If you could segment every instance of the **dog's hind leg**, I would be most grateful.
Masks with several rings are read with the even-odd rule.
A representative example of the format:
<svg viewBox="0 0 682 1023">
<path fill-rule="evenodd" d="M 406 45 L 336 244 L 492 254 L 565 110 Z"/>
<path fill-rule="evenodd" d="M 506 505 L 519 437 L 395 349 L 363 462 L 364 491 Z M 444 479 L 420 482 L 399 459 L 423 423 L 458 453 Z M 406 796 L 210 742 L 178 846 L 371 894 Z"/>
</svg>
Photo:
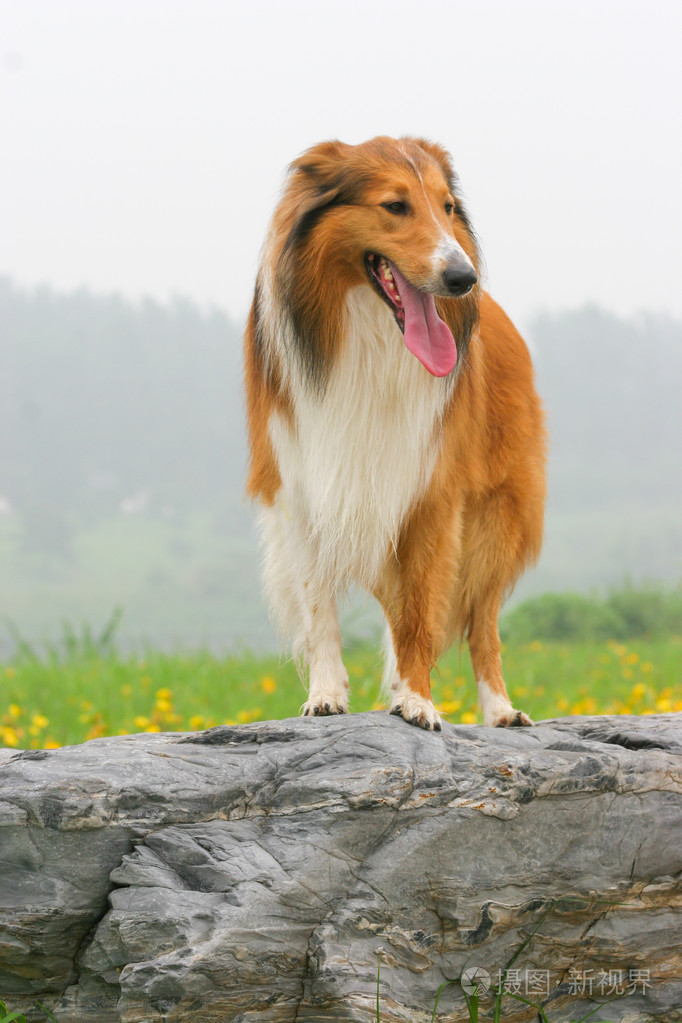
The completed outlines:
<svg viewBox="0 0 682 1023">
<path fill-rule="evenodd" d="M 514 726 L 533 725 L 530 717 L 512 706 L 502 674 L 501 648 L 498 626 L 498 616 L 503 594 L 510 589 L 523 567 L 533 558 L 535 533 L 542 531 L 533 520 L 532 509 L 525 508 L 516 493 L 501 489 L 472 506 L 465 535 L 459 597 L 461 602 L 459 634 L 467 637 L 485 726 Z"/>
<path fill-rule="evenodd" d="M 499 598 L 493 598 L 490 602 L 476 608 L 473 614 L 468 634 L 468 640 L 472 663 L 478 686 L 479 704 L 482 711 L 485 725 L 498 727 L 519 726 L 528 726 L 534 724 L 528 715 L 514 708 L 508 695 L 502 673 L 501 650 L 498 627 Z"/>
<path fill-rule="evenodd" d="M 413 724 L 428 730 L 441 730 L 441 718 L 431 699 L 430 672 L 445 644 L 445 633 L 449 597 L 456 571 L 456 557 L 459 543 L 458 512 L 451 502 L 440 501 L 422 508 L 414 514 L 404 531 L 394 557 L 388 559 L 375 591 L 385 613 L 389 628 L 385 641 L 384 689 L 391 700 L 390 712 Z"/>
<path fill-rule="evenodd" d="M 334 594 L 316 576 L 315 557 L 304 528 L 297 530 L 297 524 L 283 508 L 276 505 L 263 510 L 261 520 L 264 548 L 264 583 L 269 606 L 280 632 L 290 639 L 294 658 L 301 667 L 302 678 L 307 665 L 309 677 L 309 696 L 302 709 L 304 715 L 324 715 L 348 712 L 348 676 L 341 657 L 341 641 Z"/>
</svg>

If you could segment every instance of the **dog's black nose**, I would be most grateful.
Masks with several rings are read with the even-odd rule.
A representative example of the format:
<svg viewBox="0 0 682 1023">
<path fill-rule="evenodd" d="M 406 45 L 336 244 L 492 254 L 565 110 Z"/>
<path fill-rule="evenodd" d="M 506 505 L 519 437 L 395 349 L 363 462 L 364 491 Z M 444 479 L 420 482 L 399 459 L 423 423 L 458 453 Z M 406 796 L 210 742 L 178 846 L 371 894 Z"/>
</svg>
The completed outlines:
<svg viewBox="0 0 682 1023">
<path fill-rule="evenodd" d="M 461 296 L 469 292 L 478 280 L 475 271 L 470 266 L 464 266 L 460 263 L 454 264 L 449 264 L 443 272 L 442 277 L 443 282 L 449 293 L 454 296 Z"/>
</svg>

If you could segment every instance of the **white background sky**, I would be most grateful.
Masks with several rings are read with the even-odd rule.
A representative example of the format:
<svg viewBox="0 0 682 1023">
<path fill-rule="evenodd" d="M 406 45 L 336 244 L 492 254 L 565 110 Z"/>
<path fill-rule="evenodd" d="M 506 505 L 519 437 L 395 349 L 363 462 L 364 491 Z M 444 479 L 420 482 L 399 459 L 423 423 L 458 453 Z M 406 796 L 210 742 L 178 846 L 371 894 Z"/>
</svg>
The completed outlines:
<svg viewBox="0 0 682 1023">
<path fill-rule="evenodd" d="M 444 144 L 452 153 L 487 262 L 489 288 L 519 322 L 540 308 L 567 308 L 593 301 L 624 316 L 643 308 L 682 316 L 682 4 L 681 0 L 534 2 L 527 0 L 401 0 L 327 3 L 213 0 L 0 0 L 0 271 L 27 285 L 43 282 L 64 290 L 78 287 L 165 299 L 178 292 L 242 318 L 250 302 L 258 250 L 287 165 L 301 150 L 327 137 L 357 143 L 376 134 L 421 134 Z"/>
</svg>

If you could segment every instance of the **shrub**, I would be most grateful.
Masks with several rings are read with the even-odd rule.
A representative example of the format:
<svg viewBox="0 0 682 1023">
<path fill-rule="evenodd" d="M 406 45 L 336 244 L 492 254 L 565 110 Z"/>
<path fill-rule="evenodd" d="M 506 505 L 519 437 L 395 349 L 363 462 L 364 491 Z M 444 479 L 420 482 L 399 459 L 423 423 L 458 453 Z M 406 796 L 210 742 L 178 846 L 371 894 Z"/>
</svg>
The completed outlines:
<svg viewBox="0 0 682 1023">
<path fill-rule="evenodd" d="M 509 612 L 501 622 L 502 638 L 519 644 L 541 639 L 564 641 L 601 641 L 609 639 L 627 640 L 632 638 L 682 634 L 682 584 L 671 590 L 653 585 L 637 589 L 631 586 L 612 591 L 603 598 L 572 593 L 550 594 L 527 600 Z"/>
</svg>

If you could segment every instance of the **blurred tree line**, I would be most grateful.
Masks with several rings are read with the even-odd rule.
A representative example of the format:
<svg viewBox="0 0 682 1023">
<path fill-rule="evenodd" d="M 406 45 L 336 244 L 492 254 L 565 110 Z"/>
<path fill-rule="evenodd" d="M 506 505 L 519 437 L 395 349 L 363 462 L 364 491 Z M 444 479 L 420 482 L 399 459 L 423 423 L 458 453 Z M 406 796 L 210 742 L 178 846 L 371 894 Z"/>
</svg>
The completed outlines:
<svg viewBox="0 0 682 1023">
<path fill-rule="evenodd" d="M 221 312 L 202 313 L 196 306 L 179 298 L 166 307 L 148 300 L 136 305 L 115 296 L 94 296 L 85 291 L 60 295 L 47 288 L 22 291 L 5 278 L 0 281 L 0 493 L 21 517 L 28 534 L 43 537 L 44 547 L 68 548 L 68 533 L 127 509 L 181 516 L 192 508 L 220 507 L 226 528 L 243 529 L 249 516 L 241 501 L 245 454 L 241 390 L 241 351 L 239 331 Z"/>
</svg>

